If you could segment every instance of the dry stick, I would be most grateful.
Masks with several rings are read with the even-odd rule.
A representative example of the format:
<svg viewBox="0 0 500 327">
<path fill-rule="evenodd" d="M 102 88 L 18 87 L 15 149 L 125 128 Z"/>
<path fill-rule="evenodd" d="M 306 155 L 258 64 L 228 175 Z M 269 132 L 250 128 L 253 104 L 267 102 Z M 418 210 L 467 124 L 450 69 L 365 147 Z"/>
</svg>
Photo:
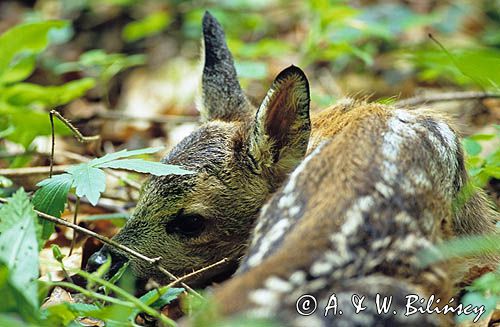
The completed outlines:
<svg viewBox="0 0 500 327">
<path fill-rule="evenodd" d="M 77 230 L 79 232 L 95 238 L 99 240 L 104 243 L 119 249 L 133 256 L 149 263 L 153 265 L 162 272 L 170 278 L 174 280 L 179 279 L 168 271 L 159 265 L 161 257 L 154 258 L 150 258 L 130 248 L 108 238 L 80 226 L 64 220 L 42 212 L 34 210 L 36 214 L 40 217 L 44 219 L 55 223 L 61 225 Z M 198 297 L 202 299 L 204 298 L 189 286 L 182 282 L 181 281 L 181 285 L 188 290 Z M 0 203 L 8 203 L 8 200 L 0 197 Z"/>
<path fill-rule="evenodd" d="M 199 117 L 195 116 L 170 115 L 154 116 L 147 117 L 145 116 L 139 116 L 131 115 L 121 111 L 120 112 L 110 111 L 108 111 L 97 113 L 97 115 L 99 118 L 111 120 L 136 121 L 142 121 L 154 123 L 159 123 L 163 124 L 170 123 L 195 122 L 199 121 Z"/>
<path fill-rule="evenodd" d="M 228 262 L 229 260 L 228 258 L 224 258 L 219 261 L 203 268 L 196 270 L 181 277 L 166 285 L 165 288 L 168 289 L 183 281 L 201 273 Z"/>
<path fill-rule="evenodd" d="M 400 107 L 415 106 L 423 104 L 430 103 L 450 101 L 457 101 L 479 99 L 479 100 L 489 98 L 500 98 L 500 93 L 479 92 L 471 91 L 467 91 L 465 92 L 450 92 L 431 95 L 418 96 L 410 98 L 397 101 L 395 104 L 396 107 Z"/>
<path fill-rule="evenodd" d="M 15 177 L 20 176 L 33 175 L 46 174 L 49 168 L 50 167 L 44 166 L 38 166 L 36 167 L 11 168 L 4 169 L 0 169 L 0 175 L 8 177 Z M 62 173 L 74 165 L 58 165 L 53 167 L 53 172 Z"/>
<path fill-rule="evenodd" d="M 73 224 L 77 225 L 77 218 L 80 202 L 80 197 L 77 196 L 76 199 L 74 209 Z M 77 230 L 73 229 L 73 240 L 72 238 L 69 254 L 68 256 L 71 256 L 76 242 L 76 231 Z"/>
<path fill-rule="evenodd" d="M 70 129 L 79 142 L 86 143 L 92 142 L 101 140 L 99 135 L 91 136 L 86 136 L 82 135 L 80 131 L 74 126 L 56 110 L 50 110 L 49 115 L 51 126 L 51 155 L 49 160 L 50 164 L 49 178 L 52 177 L 52 170 L 54 158 L 55 140 L 55 132 L 53 116 L 55 115 L 58 119 Z"/>
</svg>

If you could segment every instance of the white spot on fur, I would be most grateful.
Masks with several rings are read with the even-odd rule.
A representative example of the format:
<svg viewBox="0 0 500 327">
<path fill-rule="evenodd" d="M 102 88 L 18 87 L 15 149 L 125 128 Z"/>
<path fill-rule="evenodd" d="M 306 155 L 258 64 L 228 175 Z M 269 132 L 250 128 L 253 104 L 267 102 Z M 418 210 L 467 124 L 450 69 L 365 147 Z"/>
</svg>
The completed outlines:
<svg viewBox="0 0 500 327">
<path fill-rule="evenodd" d="M 279 297 L 277 293 L 267 289 L 258 289 L 249 293 L 249 300 L 258 305 L 264 307 L 274 307 L 278 304 L 279 300 Z"/>
<path fill-rule="evenodd" d="M 403 111 L 399 111 L 396 115 L 388 120 L 388 131 L 384 134 L 384 138 L 382 148 L 383 155 L 390 161 L 396 161 L 399 155 L 402 145 L 407 138 L 415 138 L 417 135 L 415 131 L 409 123 L 403 121 L 410 121 L 411 115 L 407 114 Z"/>
<path fill-rule="evenodd" d="M 348 250 L 347 245 L 347 240 L 344 234 L 337 233 L 330 236 L 330 239 L 332 243 L 339 260 L 345 261 L 349 260 L 351 256 Z"/>
<path fill-rule="evenodd" d="M 431 187 L 431 183 L 426 174 L 423 170 L 419 168 L 414 168 L 416 169 L 413 169 L 411 174 L 410 177 L 415 185 L 419 188 L 429 188 Z"/>
<path fill-rule="evenodd" d="M 294 206 L 289 209 L 289 213 L 292 217 L 296 215 L 300 212 L 300 207 L 298 206 Z"/>
<path fill-rule="evenodd" d="M 398 168 L 396 164 L 388 161 L 384 161 L 382 171 L 382 176 L 385 181 L 390 184 L 391 184 L 395 183 L 397 178 L 398 172 Z"/>
<path fill-rule="evenodd" d="M 258 248 L 257 252 L 249 257 L 247 262 L 250 267 L 256 266 L 256 265 L 260 264 L 265 255 L 267 254 L 273 243 L 280 239 L 284 234 L 290 225 L 290 223 L 287 218 L 283 218 L 276 223 L 268 232 L 261 240 L 258 244 Z"/>
<path fill-rule="evenodd" d="M 399 109 L 395 110 L 394 109 L 394 113 L 397 118 L 406 122 L 414 122 L 416 118 L 416 116 L 408 111 Z"/>
<path fill-rule="evenodd" d="M 294 203 L 296 197 L 295 197 L 293 193 L 287 193 L 287 194 L 281 197 L 278 203 L 278 208 L 281 209 L 285 209 L 291 207 Z"/>
<path fill-rule="evenodd" d="M 363 220 L 362 214 L 370 209 L 370 207 L 374 204 L 374 200 L 372 196 L 365 196 L 358 199 L 352 207 L 348 209 L 345 215 L 345 221 L 341 229 L 342 234 L 347 235 L 347 236 L 353 234 L 361 224 Z"/>
<path fill-rule="evenodd" d="M 390 243 L 392 239 L 390 236 L 388 236 L 382 239 L 378 239 L 374 241 L 371 243 L 371 247 L 375 250 L 381 249 L 387 247 Z"/>
<path fill-rule="evenodd" d="M 311 159 L 319 153 L 326 143 L 327 142 L 322 142 L 321 144 L 317 146 L 315 150 L 306 157 L 297 167 L 292 173 L 288 182 L 284 188 L 283 191 L 284 194 L 288 194 L 294 192 L 296 185 L 298 177 L 301 173 L 301 172 L 305 170 L 306 166 Z"/>
<path fill-rule="evenodd" d="M 399 224 L 405 225 L 409 225 L 415 222 L 415 220 L 407 213 L 403 211 L 394 216 L 395 221 Z"/>
<path fill-rule="evenodd" d="M 275 276 L 270 276 L 272 277 L 267 278 L 264 284 L 266 288 L 277 292 L 284 293 L 289 292 L 293 289 L 292 285 L 288 282 L 280 278 Z"/>
<path fill-rule="evenodd" d="M 411 251 L 415 249 L 415 247 L 417 239 L 415 235 L 413 234 L 408 234 L 407 237 L 401 240 L 399 240 L 399 244 L 398 248 L 404 251 Z"/>
<path fill-rule="evenodd" d="M 456 151 L 456 136 L 455 134 L 450 128 L 447 124 L 442 121 L 438 121 L 437 124 L 439 128 L 440 132 L 448 146 L 454 151 Z"/>
<path fill-rule="evenodd" d="M 312 266 L 310 270 L 311 275 L 315 276 L 315 277 L 323 275 L 329 272 L 333 269 L 333 267 L 331 263 L 326 261 L 316 261 Z"/>
<path fill-rule="evenodd" d="M 386 198 L 389 199 L 394 193 L 394 192 L 393 188 L 382 182 L 377 182 L 375 185 L 375 189 L 380 193 Z"/>
<path fill-rule="evenodd" d="M 290 282 L 296 285 L 300 285 L 304 283 L 306 278 L 306 275 L 304 271 L 299 271 L 301 270 L 293 272 L 290 276 L 289 279 Z"/>
</svg>

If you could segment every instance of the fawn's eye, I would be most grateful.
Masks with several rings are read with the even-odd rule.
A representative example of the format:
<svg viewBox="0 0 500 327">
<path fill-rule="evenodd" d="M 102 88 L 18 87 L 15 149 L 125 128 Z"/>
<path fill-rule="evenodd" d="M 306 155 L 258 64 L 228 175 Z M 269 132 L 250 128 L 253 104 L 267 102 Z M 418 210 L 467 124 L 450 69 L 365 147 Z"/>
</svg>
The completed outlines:
<svg viewBox="0 0 500 327">
<path fill-rule="evenodd" d="M 166 224 L 166 229 L 167 233 L 172 234 L 178 234 L 182 236 L 189 237 L 194 237 L 199 236 L 205 227 L 205 221 L 201 215 L 195 214 L 184 214 L 182 210 L 171 220 Z"/>
</svg>

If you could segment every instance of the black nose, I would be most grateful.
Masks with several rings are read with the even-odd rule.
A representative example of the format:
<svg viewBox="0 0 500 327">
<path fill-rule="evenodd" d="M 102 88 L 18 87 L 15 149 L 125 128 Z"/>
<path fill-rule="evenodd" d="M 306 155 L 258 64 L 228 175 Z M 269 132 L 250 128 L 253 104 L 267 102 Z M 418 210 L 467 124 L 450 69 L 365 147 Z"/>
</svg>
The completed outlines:
<svg viewBox="0 0 500 327">
<path fill-rule="evenodd" d="M 126 257 L 113 251 L 110 251 L 108 247 L 105 246 L 100 250 L 91 255 L 87 263 L 85 270 L 89 272 L 94 272 L 105 263 L 108 259 L 108 257 L 111 258 L 111 265 L 109 270 L 105 277 L 112 277 L 128 260 Z"/>
</svg>

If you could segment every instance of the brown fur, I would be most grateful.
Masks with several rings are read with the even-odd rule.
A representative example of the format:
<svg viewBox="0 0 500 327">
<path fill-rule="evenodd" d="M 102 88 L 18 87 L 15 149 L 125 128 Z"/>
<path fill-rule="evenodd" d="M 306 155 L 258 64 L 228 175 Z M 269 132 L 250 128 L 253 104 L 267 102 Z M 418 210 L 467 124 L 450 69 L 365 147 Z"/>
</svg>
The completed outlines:
<svg viewBox="0 0 500 327">
<path fill-rule="evenodd" d="M 221 26 L 208 12 L 203 21 L 204 33 L 205 61 L 202 82 L 202 100 L 200 109 L 203 123 L 200 127 L 176 146 L 161 162 L 178 165 L 195 172 L 191 175 L 152 176 L 144 185 L 134 214 L 123 229 L 115 236 L 115 240 L 151 258 L 161 257 L 161 265 L 177 276 L 181 276 L 225 258 L 231 259 L 227 265 L 198 276 L 190 282 L 199 285 L 212 280 L 214 274 L 226 274 L 243 255 L 249 235 L 259 210 L 262 205 L 306 154 L 310 130 L 309 105 L 309 85 L 301 69 L 291 66 L 278 75 L 258 110 L 248 103 L 238 83 L 230 52 L 227 48 Z M 131 266 L 136 276 L 151 277 L 167 283 L 168 278 L 142 260 L 130 257 Z M 105 245 L 102 250 L 91 257 L 89 268 L 94 269 L 105 260 L 108 253 L 112 254 L 115 269 L 126 259 L 126 255 Z"/>
<path fill-rule="evenodd" d="M 314 294 L 325 303 L 332 291 L 346 295 L 364 290 L 368 295 L 383 291 L 402 301 L 405 294 L 416 293 L 428 298 L 432 293 L 445 302 L 458 291 L 455 287 L 465 276 L 466 271 L 475 265 L 493 267 L 499 262 L 497 257 L 478 257 L 449 261 L 444 266 L 436 265 L 426 268 L 418 267 L 418 253 L 452 237 L 494 232 L 498 213 L 492 211 L 481 190 L 475 190 L 465 201 L 460 208 L 454 209 L 454 203 L 467 183 L 460 144 L 455 136 L 451 145 L 440 139 L 438 127 L 445 128 L 446 122 L 424 110 L 398 111 L 386 106 L 365 103 L 350 102 L 326 109 L 313 117 L 309 155 L 323 142 L 322 148 L 300 171 L 294 182 L 288 181 L 271 199 L 259 218 L 247 258 L 243 260 L 239 275 L 226 283 L 214 294 L 224 315 L 246 312 L 260 316 L 277 317 L 298 325 L 334 324 L 342 319 L 350 324 L 355 324 L 356 317 L 344 316 L 333 321 L 309 320 L 296 314 L 294 301 L 302 294 Z M 398 124 L 416 134 L 402 139 L 400 151 L 392 163 L 398 166 L 400 184 L 409 181 L 410 191 L 398 187 L 398 183 L 387 181 L 379 168 L 391 161 L 383 155 L 384 136 L 389 134 L 388 122 L 396 112 L 410 121 L 397 120 Z M 342 230 L 351 218 L 349 209 L 357 200 L 368 195 L 376 205 L 363 212 L 363 221 L 355 227 L 357 232 L 347 238 L 347 250 L 336 248 L 331 236 L 342 238 Z M 365 315 L 369 325 L 379 322 L 414 325 L 449 323 L 450 317 L 423 317 L 404 320 L 396 317 L 381 318 L 367 311 Z M 329 271 L 315 275 L 312 268 L 328 251 L 333 256 L 343 257 L 339 251 L 351 252 L 351 264 L 335 266 Z M 275 298 L 264 304 L 253 298 L 258 291 L 273 289 L 268 280 L 276 279 L 294 286 L 290 292 L 274 293 Z M 259 254 L 261 244 L 277 234 L 271 230 L 285 218 L 291 222 L 282 237 L 267 248 L 264 256 Z M 309 281 L 297 284 L 291 283 L 291 276 L 298 271 L 306 273 Z M 423 185 L 412 176 L 416 168 L 423 171 L 429 185 Z M 447 158 L 442 158 L 436 150 L 441 147 L 452 154 Z M 376 250 L 369 247 L 385 239 L 388 243 Z M 314 281 L 324 284 L 320 289 L 309 288 Z M 392 194 L 385 194 L 379 182 L 385 184 L 385 191 L 393 189 Z M 292 183 L 294 187 L 290 192 L 286 186 Z M 407 221 L 397 218 L 401 215 L 406 216 Z M 297 214 L 290 213 L 295 205 Z M 353 282 L 357 287 L 345 287 Z"/>
<path fill-rule="evenodd" d="M 411 293 L 427 296 L 434 294 L 444 302 L 457 292 L 457 285 L 475 270 L 492 268 L 499 261 L 493 254 L 421 267 L 418 255 L 445 240 L 459 236 L 493 233 L 498 215 L 490 206 L 481 191 L 468 188 L 463 153 L 457 136 L 445 118 L 425 110 L 402 110 L 386 106 L 349 100 L 326 109 L 315 116 L 309 121 L 309 87 L 304 72 L 293 66 L 280 73 L 257 111 L 248 103 L 239 86 L 230 53 L 225 43 L 221 26 L 207 13 L 204 18 L 205 65 L 202 82 L 202 126 L 174 148 L 163 161 L 196 171 L 195 175 L 153 177 L 146 183 L 134 216 L 114 239 L 150 257 L 162 257 L 161 265 L 179 276 L 229 256 L 235 263 L 244 253 L 250 235 L 250 243 L 236 276 L 217 290 L 214 297 L 223 315 L 247 314 L 277 318 L 294 325 L 331 325 L 341 321 L 348 325 L 402 324 L 419 326 L 446 323 L 449 317 L 416 315 L 407 319 L 399 315 L 381 317 L 368 310 L 361 315 L 347 314 L 334 320 L 322 317 L 299 317 L 295 312 L 295 300 L 303 293 L 313 294 L 324 303 L 333 291 L 345 305 L 353 293 L 362 293 L 371 298 L 378 292 L 394 296 L 397 309 L 404 307 L 404 296 Z M 161 279 L 165 277 L 142 261 L 131 258 L 132 267 L 138 276 Z M 197 281 L 210 281 L 219 270 L 200 277 Z M 117 258 L 119 252 L 105 247 L 96 257 L 110 251 Z"/>
</svg>

